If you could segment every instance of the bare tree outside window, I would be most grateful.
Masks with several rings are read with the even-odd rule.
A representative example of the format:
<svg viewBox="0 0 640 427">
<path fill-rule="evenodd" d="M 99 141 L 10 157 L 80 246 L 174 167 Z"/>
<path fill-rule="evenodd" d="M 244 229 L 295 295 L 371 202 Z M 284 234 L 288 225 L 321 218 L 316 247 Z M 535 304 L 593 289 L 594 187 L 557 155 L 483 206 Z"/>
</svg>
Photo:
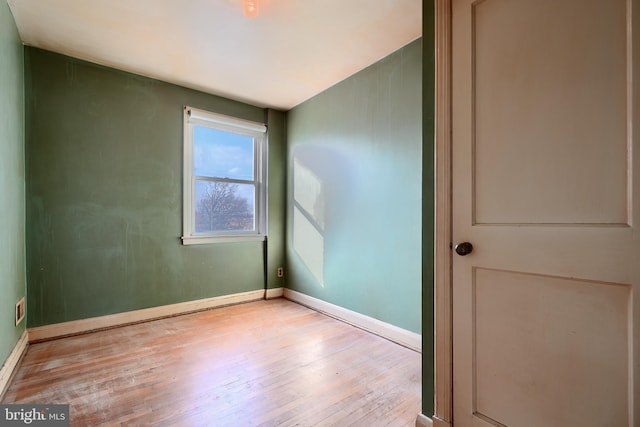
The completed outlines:
<svg viewBox="0 0 640 427">
<path fill-rule="evenodd" d="M 195 216 L 197 232 L 226 231 L 241 231 L 254 229 L 254 215 L 252 203 L 247 199 L 238 194 L 239 184 L 224 182 L 212 182 L 200 181 L 198 186 L 201 190 L 198 195 L 197 200 Z"/>
</svg>

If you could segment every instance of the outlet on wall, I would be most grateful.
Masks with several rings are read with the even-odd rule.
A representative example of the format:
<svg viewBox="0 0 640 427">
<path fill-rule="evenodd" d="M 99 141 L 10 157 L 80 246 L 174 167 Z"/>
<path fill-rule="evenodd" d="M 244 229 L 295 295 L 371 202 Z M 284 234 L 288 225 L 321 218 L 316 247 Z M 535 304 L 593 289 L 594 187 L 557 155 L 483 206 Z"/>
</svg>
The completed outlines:
<svg viewBox="0 0 640 427">
<path fill-rule="evenodd" d="M 15 324 L 16 326 L 20 324 L 20 323 L 24 318 L 26 313 L 25 310 L 25 298 L 23 297 L 16 303 L 15 310 Z"/>
<path fill-rule="evenodd" d="M 278 267 L 277 270 L 277 277 L 282 278 L 284 275 L 284 271 L 283 267 Z"/>
</svg>

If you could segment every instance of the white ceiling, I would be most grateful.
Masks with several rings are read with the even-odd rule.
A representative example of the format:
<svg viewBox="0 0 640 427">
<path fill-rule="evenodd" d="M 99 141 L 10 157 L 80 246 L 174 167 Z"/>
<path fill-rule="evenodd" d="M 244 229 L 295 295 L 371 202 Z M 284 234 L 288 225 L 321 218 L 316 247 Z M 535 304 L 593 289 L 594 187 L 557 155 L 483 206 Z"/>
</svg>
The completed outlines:
<svg viewBox="0 0 640 427">
<path fill-rule="evenodd" d="M 242 15 L 242 0 L 8 0 L 22 40 L 26 44 L 256 105 L 287 110 L 384 57 L 421 36 L 422 0 L 261 0 L 260 16 L 252 20 Z"/>
</svg>

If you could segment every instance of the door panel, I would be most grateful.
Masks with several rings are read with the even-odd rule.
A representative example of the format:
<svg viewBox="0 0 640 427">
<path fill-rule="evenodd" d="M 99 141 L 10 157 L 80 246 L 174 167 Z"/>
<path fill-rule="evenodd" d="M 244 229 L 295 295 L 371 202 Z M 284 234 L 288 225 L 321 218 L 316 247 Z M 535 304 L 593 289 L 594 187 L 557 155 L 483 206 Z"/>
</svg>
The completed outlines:
<svg viewBox="0 0 640 427">
<path fill-rule="evenodd" d="M 453 0 L 452 5 L 451 97 L 452 113 L 452 242 L 470 241 L 475 250 L 467 256 L 453 255 L 453 352 L 454 422 L 455 426 L 488 425 L 527 426 L 634 426 L 640 424 L 640 291 L 640 206 L 636 131 L 638 64 L 638 2 L 634 0 Z"/>
<path fill-rule="evenodd" d="M 611 423 L 602 425 L 626 425 L 628 394 L 627 381 L 629 357 L 628 353 L 629 287 L 618 285 L 477 268 L 474 272 L 473 292 L 474 386 L 475 406 L 478 416 L 512 426 L 548 426 L 591 425 L 598 418 Z M 586 401 L 591 402 L 587 412 L 580 406 Z"/>
<path fill-rule="evenodd" d="M 625 0 L 589 2 L 573 1 L 537 1 L 484 0 L 471 5 L 472 102 L 472 136 L 475 140 L 475 222 L 480 223 L 627 223 L 627 69 Z"/>
</svg>

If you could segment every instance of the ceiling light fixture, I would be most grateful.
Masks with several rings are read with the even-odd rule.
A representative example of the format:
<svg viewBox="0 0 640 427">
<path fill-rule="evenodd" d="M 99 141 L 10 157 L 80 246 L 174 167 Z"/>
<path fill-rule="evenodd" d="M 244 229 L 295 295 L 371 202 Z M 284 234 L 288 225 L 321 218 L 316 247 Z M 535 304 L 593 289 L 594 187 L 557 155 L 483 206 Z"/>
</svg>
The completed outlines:
<svg viewBox="0 0 640 427">
<path fill-rule="evenodd" d="M 246 17 L 251 18 L 256 18 L 259 14 L 259 0 L 243 0 L 243 13 Z"/>
</svg>

